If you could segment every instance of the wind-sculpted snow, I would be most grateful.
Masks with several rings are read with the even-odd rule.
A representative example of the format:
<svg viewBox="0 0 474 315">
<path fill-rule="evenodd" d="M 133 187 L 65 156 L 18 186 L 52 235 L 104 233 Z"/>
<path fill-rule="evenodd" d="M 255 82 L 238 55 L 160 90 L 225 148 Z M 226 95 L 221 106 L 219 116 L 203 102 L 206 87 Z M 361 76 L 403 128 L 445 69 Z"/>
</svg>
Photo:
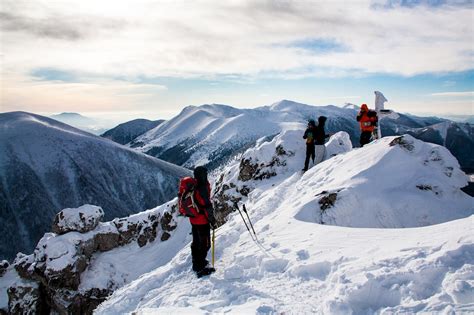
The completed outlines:
<svg viewBox="0 0 474 315">
<path fill-rule="evenodd" d="M 402 137 L 388 137 L 364 147 L 333 158 L 307 172 L 289 195 L 301 201 L 302 205 L 296 208 L 296 218 L 301 220 L 326 224 L 356 227 L 394 228 L 423 226 L 440 223 L 469 216 L 474 213 L 473 199 L 459 189 L 467 185 L 468 178 L 459 168 L 459 164 L 446 148 L 417 140 L 410 136 L 406 135 Z M 301 187 L 312 187 L 313 195 L 307 198 L 297 189 Z"/>
<path fill-rule="evenodd" d="M 37 115 L 22 112 L 0 113 L 0 201 L 3 213 L 0 219 L 0 257 L 12 259 L 18 251 L 30 252 L 43 234 L 50 229 L 52 219 L 59 210 L 66 208 L 73 208 L 89 203 L 101 205 L 105 212 L 105 218 L 109 220 L 154 207 L 175 197 L 179 178 L 190 173 L 185 169 L 151 157 L 51 119 Z"/>
<path fill-rule="evenodd" d="M 222 169 L 222 178 L 215 183 L 231 196 L 245 202 L 259 240 L 253 242 L 238 212 L 229 212 L 226 223 L 217 230 L 216 245 L 216 272 L 208 278 L 197 279 L 191 270 L 191 256 L 186 246 L 169 263 L 146 274 L 118 290 L 96 310 L 96 314 L 141 313 L 254 313 L 319 314 L 418 313 L 473 312 L 474 287 L 472 281 L 474 274 L 473 198 L 459 190 L 467 181 L 456 160 L 445 148 L 421 142 L 409 136 L 384 138 L 360 149 L 341 151 L 302 174 L 299 170 L 304 160 L 304 144 L 299 143 L 301 133 L 289 130 L 270 141 L 262 141 Z M 327 145 L 338 143 L 343 147 L 347 136 L 342 133 L 334 136 Z M 374 227 L 378 228 L 355 228 L 335 225 Z M 240 172 L 246 168 L 244 179 Z M 247 183 L 248 189 L 238 186 Z M 241 164 L 246 159 L 253 162 Z"/>
</svg>

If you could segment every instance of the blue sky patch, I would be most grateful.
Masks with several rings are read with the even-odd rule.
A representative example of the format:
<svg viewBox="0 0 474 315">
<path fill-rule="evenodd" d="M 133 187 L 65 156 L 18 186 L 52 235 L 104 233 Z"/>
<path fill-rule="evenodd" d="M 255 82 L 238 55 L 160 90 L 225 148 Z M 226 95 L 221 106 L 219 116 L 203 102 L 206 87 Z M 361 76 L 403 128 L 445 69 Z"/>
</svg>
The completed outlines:
<svg viewBox="0 0 474 315">
<path fill-rule="evenodd" d="M 76 75 L 74 73 L 60 70 L 52 68 L 40 68 L 32 71 L 30 72 L 31 76 L 38 80 L 45 81 L 53 81 L 72 82 L 76 82 L 78 79 Z"/>
<path fill-rule="evenodd" d="M 327 39 L 307 39 L 290 43 L 288 46 L 291 47 L 301 48 L 315 53 L 340 52 L 349 51 L 349 48 L 333 40 Z"/>
</svg>

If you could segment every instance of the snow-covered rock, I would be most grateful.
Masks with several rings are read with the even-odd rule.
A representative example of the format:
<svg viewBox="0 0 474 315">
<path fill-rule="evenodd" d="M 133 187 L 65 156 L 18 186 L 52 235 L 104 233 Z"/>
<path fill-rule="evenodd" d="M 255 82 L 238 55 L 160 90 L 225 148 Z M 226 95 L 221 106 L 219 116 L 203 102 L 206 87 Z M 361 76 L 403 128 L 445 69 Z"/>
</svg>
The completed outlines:
<svg viewBox="0 0 474 315">
<path fill-rule="evenodd" d="M 85 204 L 98 204 L 105 210 L 105 220 L 126 216 L 147 209 L 153 208 L 175 197 L 179 178 L 191 174 L 188 170 L 140 153 L 108 140 L 88 133 L 43 116 L 21 112 L 0 113 L 0 202 L 3 211 L 0 220 L 0 258 L 13 259 L 18 251 L 31 252 L 44 233 L 50 230 L 52 220 L 59 210 L 66 208 L 75 208 Z"/>
<path fill-rule="evenodd" d="M 277 175 L 243 181 L 238 179 L 242 159 L 237 159 L 221 170 L 222 178 L 215 183 L 220 187 L 226 185 L 229 196 L 239 197 L 246 205 L 258 238 L 253 241 L 238 213 L 229 213 L 226 224 L 218 229 L 216 240 L 216 272 L 208 278 L 197 279 L 191 271 L 190 251 L 186 246 L 169 262 L 119 289 L 96 310 L 96 314 L 139 313 L 313 313 L 340 314 L 473 312 L 474 238 L 472 231 L 474 216 L 473 198 L 459 190 L 468 181 L 456 160 L 445 148 L 417 140 L 410 136 L 384 138 L 361 148 L 342 153 L 328 158 L 303 174 L 299 171 L 304 159 L 304 148 L 290 148 L 300 140 L 301 135 L 291 130 L 269 141 L 263 141 L 245 153 L 242 158 L 258 159 L 257 165 Z M 278 155 L 276 149 L 281 142 L 291 144 L 283 150 L 294 154 Z M 267 166 L 274 157 L 280 157 L 280 165 Z M 243 184 L 247 184 L 246 197 L 240 193 Z M 341 148 L 346 143 L 340 133 Z"/>
<path fill-rule="evenodd" d="M 12 284 L 8 289 L 8 309 L 10 314 L 40 314 L 46 311 L 45 305 L 41 302 L 41 294 L 39 286 L 37 282 L 22 279 Z"/>
<path fill-rule="evenodd" d="M 5 274 L 7 270 L 10 265 L 8 261 L 4 260 L 0 262 L 0 277 L 4 275 Z"/>
<path fill-rule="evenodd" d="M 104 212 L 101 207 L 90 205 L 84 205 L 78 208 L 69 208 L 61 210 L 55 217 L 52 228 L 52 231 L 57 234 L 63 234 L 72 231 L 76 231 L 82 233 L 88 232 L 96 228 L 99 223 L 104 218 Z"/>
<path fill-rule="evenodd" d="M 141 262 L 141 251 L 151 251 L 145 245 L 153 247 L 153 255 L 168 257 L 174 252 L 171 245 L 160 246 L 161 243 L 174 243 L 172 236 L 177 227 L 176 199 L 159 207 L 128 217 L 100 223 L 96 220 L 103 216 L 102 208 L 96 206 L 86 205 L 77 209 L 66 209 L 62 210 L 64 227 L 68 227 L 71 231 L 60 234 L 46 233 L 39 242 L 31 255 L 18 254 L 12 266 L 6 266 L 6 277 L 0 277 L 0 288 L 4 287 L 9 293 L 9 298 L 0 296 L 0 309 L 7 309 L 8 300 L 10 312 L 27 311 L 27 304 L 21 302 L 23 296 L 35 296 L 35 303 L 41 308 L 50 307 L 53 311 L 61 313 L 88 314 L 118 287 L 156 266 L 156 261 L 163 262 L 163 258 L 147 263 Z M 120 257 L 123 250 L 130 254 L 130 247 L 136 252 L 129 257 L 124 257 L 103 266 L 102 254 L 108 252 L 113 257 Z M 94 229 L 87 231 L 76 231 L 84 224 L 77 213 L 81 213 L 86 217 L 97 223 Z M 176 239 L 187 236 L 188 232 L 182 233 Z M 40 287 L 43 295 L 35 295 Z M 130 260 L 135 260 L 136 266 L 130 265 Z M 120 271 L 115 268 L 121 265 Z M 182 224 L 189 228 L 190 224 Z"/>
</svg>

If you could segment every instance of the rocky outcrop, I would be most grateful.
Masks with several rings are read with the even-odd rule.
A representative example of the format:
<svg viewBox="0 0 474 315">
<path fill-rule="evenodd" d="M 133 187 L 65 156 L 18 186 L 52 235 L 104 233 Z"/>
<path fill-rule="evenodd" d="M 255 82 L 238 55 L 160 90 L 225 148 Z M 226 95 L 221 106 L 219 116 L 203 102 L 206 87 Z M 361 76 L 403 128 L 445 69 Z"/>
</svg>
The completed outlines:
<svg viewBox="0 0 474 315">
<path fill-rule="evenodd" d="M 101 207 L 94 206 L 90 205 L 84 205 L 78 208 L 70 208 L 64 209 L 57 214 L 54 219 L 52 227 L 52 231 L 57 234 L 64 234 L 71 231 L 76 231 L 82 233 L 91 231 L 97 227 L 97 226 L 102 220 L 104 216 L 104 212 Z"/>
<path fill-rule="evenodd" d="M 19 253 L 13 264 L 16 271 L 21 279 L 20 283 L 9 288 L 9 312 L 16 314 L 25 314 L 31 310 L 32 314 L 41 313 L 42 310 L 49 309 L 60 314 L 89 314 L 116 289 L 112 284 L 109 288 L 93 288 L 85 290 L 79 290 L 81 282 L 81 275 L 89 265 L 92 257 L 95 253 L 108 251 L 130 243 L 135 242 L 141 247 L 156 240 L 159 234 L 160 241 L 166 241 L 171 237 L 171 233 L 176 227 L 177 206 L 174 201 L 167 205 L 168 211 L 149 211 L 128 217 L 116 219 L 110 222 L 100 222 L 104 215 L 102 209 L 96 206 L 86 205 L 76 209 L 65 209 L 58 213 L 53 224 L 54 230 L 60 233 L 46 233 L 38 243 L 33 254 L 27 255 Z"/>
<path fill-rule="evenodd" d="M 39 314 L 46 313 L 48 307 L 42 301 L 39 285 L 33 281 L 21 281 L 12 285 L 7 291 L 9 301 L 8 305 L 10 314 L 17 314 L 21 315 L 26 314 Z"/>
<path fill-rule="evenodd" d="M 8 261 L 4 260 L 0 262 L 0 277 L 4 275 L 7 270 L 7 269 L 9 266 L 10 265 Z"/>
<path fill-rule="evenodd" d="M 281 135 L 276 137 L 276 141 L 267 142 L 262 146 L 270 146 L 275 145 L 271 148 L 264 148 L 267 150 L 272 150 L 270 157 L 266 159 L 251 151 L 246 153 L 241 159 L 237 169 L 234 169 L 226 174 L 230 174 L 234 172 L 238 172 L 237 178 L 233 178 L 223 173 L 218 179 L 215 184 L 214 198 L 216 207 L 216 219 L 219 225 L 223 224 L 227 221 L 227 216 L 236 209 L 238 203 L 245 199 L 252 190 L 255 184 L 254 181 L 259 181 L 266 180 L 278 175 L 279 168 L 287 166 L 287 160 L 295 155 L 294 151 L 286 149 L 282 143 L 276 144 Z"/>
</svg>

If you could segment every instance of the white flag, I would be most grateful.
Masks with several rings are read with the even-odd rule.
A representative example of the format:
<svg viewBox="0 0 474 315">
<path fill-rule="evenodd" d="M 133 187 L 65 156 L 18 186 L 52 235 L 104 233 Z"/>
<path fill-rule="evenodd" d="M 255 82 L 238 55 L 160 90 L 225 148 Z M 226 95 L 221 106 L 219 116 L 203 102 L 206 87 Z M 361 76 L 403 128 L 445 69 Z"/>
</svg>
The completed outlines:
<svg viewBox="0 0 474 315">
<path fill-rule="evenodd" d="M 377 91 L 374 91 L 375 95 L 375 109 L 378 113 L 379 111 L 384 109 L 384 103 L 388 101 L 381 92 Z"/>
</svg>

